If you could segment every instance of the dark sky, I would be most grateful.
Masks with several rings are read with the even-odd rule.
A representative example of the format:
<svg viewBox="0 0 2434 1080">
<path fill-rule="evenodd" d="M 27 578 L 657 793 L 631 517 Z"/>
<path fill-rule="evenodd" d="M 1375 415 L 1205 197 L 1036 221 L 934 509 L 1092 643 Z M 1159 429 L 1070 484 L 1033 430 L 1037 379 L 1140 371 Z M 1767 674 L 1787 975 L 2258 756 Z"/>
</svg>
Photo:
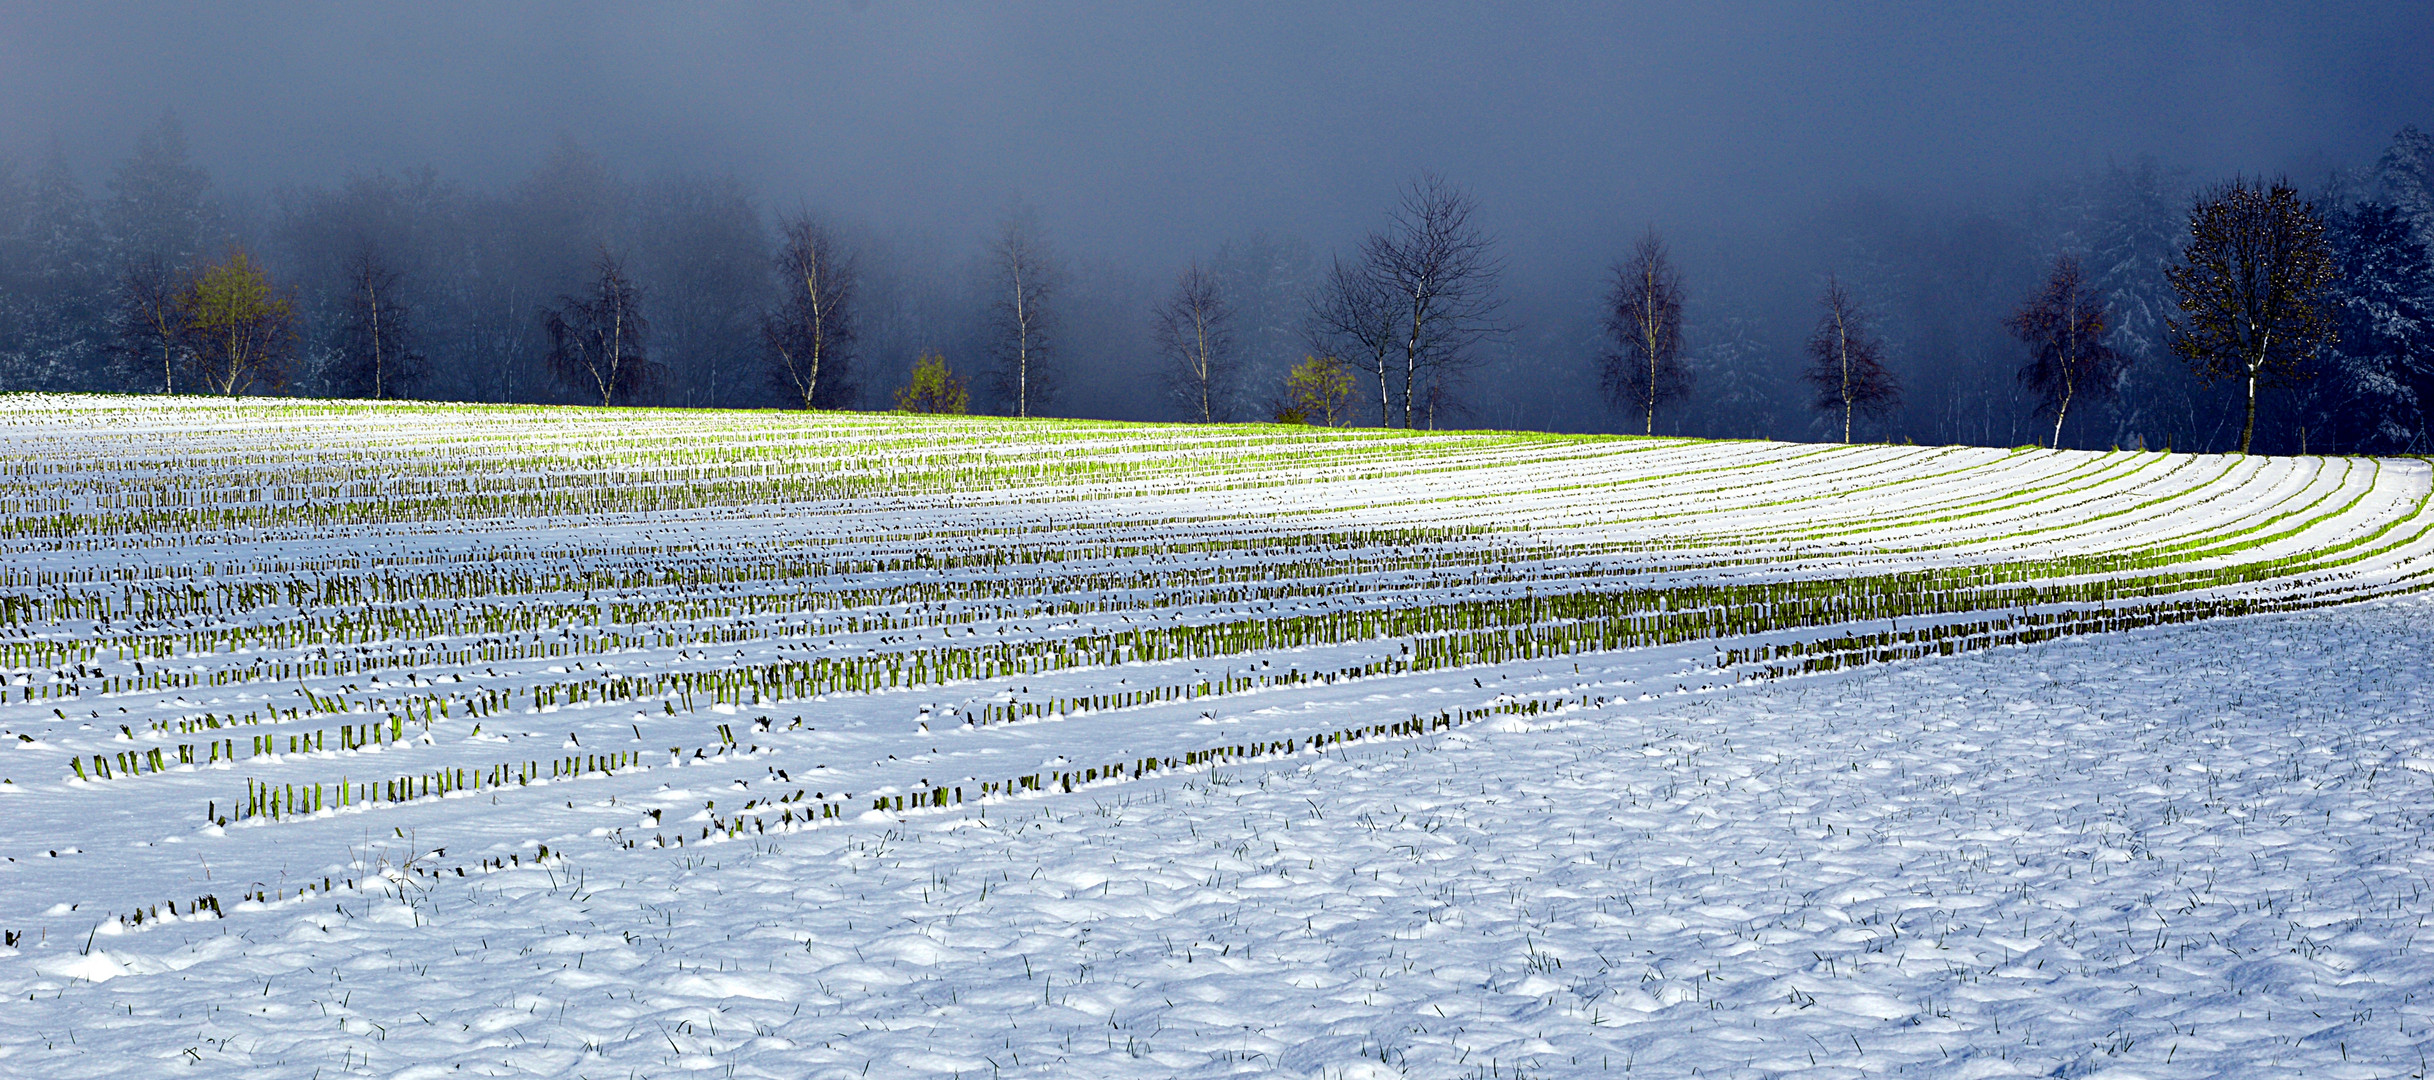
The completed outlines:
<svg viewBox="0 0 2434 1080">
<path fill-rule="evenodd" d="M 1256 227 L 1305 237 L 1325 250 L 1373 223 L 1404 179 L 1430 168 L 1473 190 L 1516 264 L 1578 262 L 1655 222 L 1673 232 L 1775 228 L 1833 197 L 1863 191 L 1979 197 L 2146 152 L 2204 174 L 2311 169 L 2369 160 L 2402 123 L 2434 124 L 2434 4 L 1756 5 L 1211 4 L 919 5 L 875 1 L 851 5 L 7 4 L 0 14 L 0 152 L 25 161 L 55 135 L 94 181 L 165 107 L 181 114 L 197 157 L 233 192 L 422 164 L 474 187 L 513 181 L 566 135 L 631 176 L 734 171 L 771 199 L 946 238 L 977 234 L 1017 194 L 1030 201 L 1071 250 L 1147 267 L 1171 265 Z"/>
</svg>

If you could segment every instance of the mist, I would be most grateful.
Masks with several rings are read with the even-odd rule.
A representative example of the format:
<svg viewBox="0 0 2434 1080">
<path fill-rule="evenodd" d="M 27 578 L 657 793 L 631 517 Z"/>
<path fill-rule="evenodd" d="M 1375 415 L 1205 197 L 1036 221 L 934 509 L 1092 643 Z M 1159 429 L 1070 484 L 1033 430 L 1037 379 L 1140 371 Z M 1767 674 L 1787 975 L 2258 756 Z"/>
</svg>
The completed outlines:
<svg viewBox="0 0 2434 1080">
<path fill-rule="evenodd" d="M 1794 374 L 1827 275 L 1850 281 L 1879 317 L 1906 398 L 1870 438 L 2013 445 L 2039 428 L 2012 375 L 2023 355 L 1999 324 L 2057 253 L 2088 250 L 2138 190 L 2185 211 L 2189 192 L 2234 175 L 2286 176 L 2322 200 L 2373 196 L 2376 166 L 2404 126 L 2434 127 L 2434 18 L 2423 5 L 2119 4 L 2072 12 L 1782 5 L 1647 10 L 1392 6 L 906 5 L 878 2 L 808 7 L 9 5 L 0 11 L 0 150 L 21 188 L 59 161 L 99 208 L 140 140 L 172 120 L 208 183 L 200 256 L 242 243 L 311 306 L 337 270 L 310 223 L 361 233 L 362 192 L 384 183 L 446 213 L 387 226 L 430 332 L 426 394 L 480 400 L 578 400 L 537 366 L 536 307 L 578 287 L 596 249 L 630 262 L 671 371 L 647 404 L 775 407 L 752 318 L 775 294 L 769 230 L 784 215 L 810 213 L 846 237 L 862 282 L 851 407 L 881 408 L 925 350 L 975 374 L 987 364 L 987 245 L 1009 216 L 1029 216 L 1060 264 L 1054 415 L 1181 420 L 1160 386 L 1149 315 L 1187 265 L 1232 265 L 1248 372 L 1233 415 L 1260 420 L 1302 341 L 1303 292 L 1331 257 L 1350 254 L 1418 177 L 1434 173 L 1468 194 L 1501 262 L 1502 333 L 1478 346 L 1443 425 L 1586 431 L 1638 430 L 1599 393 L 1600 301 L 1608 270 L 1650 228 L 1667 240 L 1683 275 L 1695 390 L 1659 420 L 1665 433 L 1824 438 Z M 2116 409 L 2080 442 L 2221 443 L 2219 389 L 2190 383 L 2149 340 L 2138 407 Z M 5 389 L 121 389 L 126 373 L 97 353 L 19 361 Z M 471 274 L 508 291 L 442 295 Z"/>
</svg>

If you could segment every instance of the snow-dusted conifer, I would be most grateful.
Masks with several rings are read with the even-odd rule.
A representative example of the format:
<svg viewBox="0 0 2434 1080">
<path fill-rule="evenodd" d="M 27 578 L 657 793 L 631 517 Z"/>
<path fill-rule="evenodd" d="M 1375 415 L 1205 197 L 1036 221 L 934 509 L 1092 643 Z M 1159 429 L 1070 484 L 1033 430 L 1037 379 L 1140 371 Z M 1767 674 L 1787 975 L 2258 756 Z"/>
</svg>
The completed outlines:
<svg viewBox="0 0 2434 1080">
<path fill-rule="evenodd" d="M 2423 406 L 2434 387 L 2434 272 L 2426 247 L 2397 208 L 2369 201 L 2336 218 L 2330 233 L 2341 276 L 2335 299 L 2336 340 L 2332 351 L 2342 391 L 2340 418 L 2356 449 L 2380 453 L 2418 453 L 2429 447 Z"/>
</svg>

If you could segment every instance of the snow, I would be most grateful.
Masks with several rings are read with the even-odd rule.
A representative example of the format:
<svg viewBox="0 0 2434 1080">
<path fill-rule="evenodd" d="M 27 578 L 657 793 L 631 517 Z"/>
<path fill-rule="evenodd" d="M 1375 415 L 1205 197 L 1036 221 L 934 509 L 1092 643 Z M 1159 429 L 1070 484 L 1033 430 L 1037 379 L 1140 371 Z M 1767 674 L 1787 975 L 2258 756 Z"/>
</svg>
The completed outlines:
<svg viewBox="0 0 2434 1080">
<path fill-rule="evenodd" d="M 0 422 L 27 467 L 0 487 L 0 882 L 0 1076 L 736 1076 L 2404 1075 L 2433 1047 L 2426 807 L 2434 804 L 2427 469 L 2423 462 L 2182 456 L 708 414 L 41 399 Z M 1637 598 L 1630 626 L 1695 615 L 1722 584 L 1751 588 L 1734 630 L 1621 649 L 1494 636 L 1509 605 Z M 857 689 L 703 682 L 813 656 L 928 663 L 921 682 Z M 464 790 L 247 817 L 230 808 L 255 783 L 285 791 L 444 775 Z M 1914 609 L 1868 609 L 1855 582 L 1889 573 L 1988 575 Z M 939 674 L 949 649 L 1018 649 L 1025 671 Z M 1168 660 L 1115 655 L 1176 627 L 1229 630 Z M 681 506 L 635 510 L 604 501 L 653 482 Z M 1437 611 L 1424 631 L 1383 633 L 1358 619 Z M 793 481 L 845 473 L 877 485 L 851 498 Z M 563 512 L 475 514 L 531 495 Z M 211 523 L 191 514 L 213 504 L 258 516 Z M 1585 625 L 1544 615 L 1530 635 Z"/>
<path fill-rule="evenodd" d="M 2434 1027 L 2427 818 L 2434 780 L 2400 765 L 2434 751 L 2434 686 L 2422 672 L 2434 605 L 2414 599 L 2059 642 L 1659 700 L 981 809 L 668 852 L 589 852 L 538 868 L 424 879 L 231 916 L 98 934 L 91 952 L 31 950 L 0 960 L 6 1071 L 54 1077 L 126 1075 L 176 1062 L 201 1075 L 669 1075 L 1414 1076 L 1630 1074 L 2040 1076 L 2400 1075 L 2414 1069 Z"/>
</svg>

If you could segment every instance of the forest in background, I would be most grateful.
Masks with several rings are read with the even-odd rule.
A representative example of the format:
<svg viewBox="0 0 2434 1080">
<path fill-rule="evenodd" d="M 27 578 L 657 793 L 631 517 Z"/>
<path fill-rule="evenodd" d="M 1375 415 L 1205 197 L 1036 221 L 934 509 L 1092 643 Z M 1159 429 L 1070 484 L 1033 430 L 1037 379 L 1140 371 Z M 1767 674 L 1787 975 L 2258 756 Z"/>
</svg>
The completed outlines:
<svg viewBox="0 0 2434 1080">
<path fill-rule="evenodd" d="M 1141 420 L 1272 419 L 1296 364 L 1343 343 L 1325 324 L 1330 290 L 1348 268 L 1374 266 L 1409 206 L 1380 205 L 1376 235 L 1341 245 L 1258 231 L 1151 268 L 1064 247 L 1033 206 L 1011 199 L 986 234 L 938 237 L 912 223 L 825 219 L 818 199 L 759 190 L 714 169 L 654 177 L 623 176 L 571 140 L 546 149 L 518 183 L 474 189 L 427 170 L 235 192 L 215 184 L 170 114 L 144 132 L 123 160 L 80 168 L 60 151 L 0 166 L 0 390 L 275 393 L 506 402 L 600 402 L 567 367 L 612 266 L 645 332 L 631 340 L 649 375 L 606 391 L 617 402 L 666 406 L 891 408 L 925 355 L 968 380 L 976 411 Z M 2109 397 L 2073 409 L 2060 445 L 2228 450 L 2240 442 L 2241 386 L 2199 378 L 2167 345 L 2177 295 L 2165 277 L 2189 237 L 2192 203 L 2223 180 L 2142 158 L 1972 204 L 1861 194 L 1825 203 L 1777 237 L 1705 237 L 1645 222 L 1679 254 L 1681 386 L 1652 416 L 1657 434 L 1833 440 L 1844 432 L 1803 377 L 1828 280 L 1868 319 L 1900 398 L 1856 425 L 1858 440 L 2007 446 L 2051 441 L 2052 420 L 2019 374 L 2031 354 L 2008 324 L 2063 256 L 2076 257 L 2110 317 L 2105 342 L 2123 357 Z M 2258 451 L 2425 452 L 2424 395 L 2434 390 L 2426 247 L 2434 231 L 2434 141 L 2410 128 L 2379 157 L 2292 180 L 2320 216 L 2342 277 L 2330 290 L 2334 342 L 2311 357 L 2308 376 L 2259 396 Z M 1474 219 L 1474 317 L 1430 364 L 1355 386 L 1343 422 L 1388 423 L 1423 426 L 1638 432 L 1644 419 L 1601 373 L 1616 348 L 1606 279 L 1561 282 L 1512 263 L 1491 226 Z M 214 385 L 163 353 L 165 319 L 203 326 L 201 302 L 240 303 L 250 282 L 288 315 L 257 342 L 175 345 L 189 351 L 263 349 L 274 362 L 244 384 Z M 840 309 L 808 339 L 802 334 L 801 237 L 816 237 Z M 827 353 L 816 389 L 789 379 L 789 345 L 818 338 Z M 1198 364 L 1197 388 L 1175 377 Z"/>
</svg>

